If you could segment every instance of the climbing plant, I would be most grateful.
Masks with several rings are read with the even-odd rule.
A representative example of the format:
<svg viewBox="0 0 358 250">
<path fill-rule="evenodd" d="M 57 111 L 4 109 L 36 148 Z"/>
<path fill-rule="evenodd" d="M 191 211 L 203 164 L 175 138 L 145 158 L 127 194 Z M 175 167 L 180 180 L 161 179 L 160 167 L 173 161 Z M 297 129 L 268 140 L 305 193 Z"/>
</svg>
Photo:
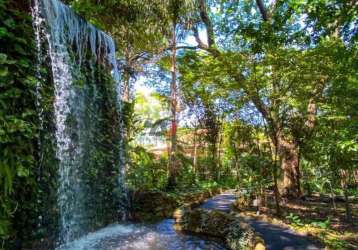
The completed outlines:
<svg viewBox="0 0 358 250">
<path fill-rule="evenodd" d="M 34 192 L 38 187 L 35 176 L 37 171 L 36 144 L 36 140 L 38 136 L 37 123 L 37 117 L 35 103 L 35 90 L 36 84 L 34 68 L 34 44 L 32 40 L 27 38 L 32 37 L 32 31 L 31 20 L 27 13 L 18 8 L 10 1 L 0 0 L 0 7 L 0 99 L 0 191 L 0 236 L 2 241 L 6 240 L 16 235 L 21 226 L 30 227 L 24 224 L 36 209 L 36 196 Z M 29 213 L 21 213 L 26 209 Z M 17 221 L 13 220 L 16 215 Z"/>
</svg>

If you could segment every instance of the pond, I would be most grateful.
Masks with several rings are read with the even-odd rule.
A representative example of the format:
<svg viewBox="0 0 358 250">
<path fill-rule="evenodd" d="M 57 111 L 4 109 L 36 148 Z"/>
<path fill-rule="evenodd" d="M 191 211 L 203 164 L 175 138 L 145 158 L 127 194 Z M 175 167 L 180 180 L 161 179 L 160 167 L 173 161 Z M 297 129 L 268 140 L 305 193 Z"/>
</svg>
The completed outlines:
<svg viewBox="0 0 358 250">
<path fill-rule="evenodd" d="M 88 234 L 60 248 L 59 250 L 223 250 L 227 249 L 222 244 L 215 240 L 196 236 L 183 234 L 175 231 L 173 227 L 174 220 L 170 219 L 166 219 L 156 224 L 151 224 L 147 225 L 143 224 L 113 224 L 97 231 Z"/>
</svg>

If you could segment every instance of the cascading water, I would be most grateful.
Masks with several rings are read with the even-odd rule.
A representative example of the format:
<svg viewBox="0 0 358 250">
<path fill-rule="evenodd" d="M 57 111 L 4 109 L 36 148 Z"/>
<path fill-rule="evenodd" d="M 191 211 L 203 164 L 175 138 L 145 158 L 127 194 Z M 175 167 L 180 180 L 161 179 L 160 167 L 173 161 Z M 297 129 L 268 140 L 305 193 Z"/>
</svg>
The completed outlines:
<svg viewBox="0 0 358 250">
<path fill-rule="evenodd" d="M 42 55 L 42 44 L 41 35 L 45 36 L 46 46 L 51 62 L 51 67 L 54 89 L 54 102 L 55 135 L 57 147 L 56 154 L 58 161 L 58 192 L 59 232 L 58 245 L 65 245 L 88 231 L 90 222 L 95 215 L 91 214 L 93 203 L 99 202 L 88 198 L 91 191 L 91 183 L 87 180 L 92 173 L 85 172 L 92 163 L 88 160 L 96 153 L 96 141 L 99 131 L 98 127 L 101 120 L 98 115 L 99 109 L 96 104 L 99 95 L 97 89 L 96 75 L 99 63 L 110 71 L 113 79 L 117 114 L 121 114 L 122 108 L 121 102 L 122 90 L 120 82 L 120 76 L 115 54 L 115 45 L 111 37 L 85 21 L 74 13 L 69 7 L 57 0 L 34 0 L 32 12 L 40 68 Z M 123 139 L 123 119 L 118 119 L 119 138 L 117 138 L 119 148 L 117 165 L 119 166 L 119 189 L 124 194 L 124 154 L 122 149 Z M 40 80 L 36 90 L 40 100 Z M 81 71 L 82 67 L 88 71 L 86 77 Z M 36 77 L 41 78 L 40 69 Z"/>
<path fill-rule="evenodd" d="M 33 18 L 33 27 L 35 35 L 36 46 L 37 58 L 36 57 L 38 66 L 36 69 L 36 78 L 38 79 L 36 83 L 36 108 L 38 113 L 39 123 L 39 131 L 42 131 L 44 126 L 43 123 L 43 109 L 41 105 L 41 86 L 42 78 L 40 65 L 42 65 L 42 57 L 41 44 L 42 24 L 43 20 L 40 16 L 38 7 L 40 6 L 36 3 L 31 9 L 31 11 Z M 41 139 L 39 139 L 38 142 L 39 155 L 38 160 L 39 158 L 38 166 L 39 172 L 41 171 L 42 165 L 42 159 L 43 157 L 41 147 L 42 149 Z M 42 225 L 42 216 L 40 216 L 37 225 L 39 229 Z M 41 173 L 39 173 L 37 179 L 38 183 L 41 183 Z M 40 199 L 38 199 L 38 203 L 42 203 Z"/>
<path fill-rule="evenodd" d="M 173 229 L 173 220 L 166 220 L 156 225 L 144 225 L 112 224 L 119 212 L 124 216 L 123 207 L 127 206 L 127 198 L 124 184 L 125 168 L 125 157 L 123 143 L 124 132 L 121 101 L 122 91 L 119 73 L 115 55 L 115 46 L 112 38 L 78 16 L 67 6 L 57 0 L 33 0 L 32 14 L 38 55 L 38 69 L 36 75 L 38 79 L 36 90 L 41 132 L 47 143 L 52 134 L 55 138 L 58 175 L 57 186 L 57 204 L 42 204 L 50 210 L 44 221 L 39 217 L 39 227 L 45 226 L 46 222 L 53 215 L 60 217 L 57 224 L 49 228 L 58 233 L 56 246 L 44 246 L 46 250 L 57 246 L 57 250 L 90 250 L 127 249 L 170 250 L 207 249 L 220 250 L 225 249 L 220 244 L 195 237 L 177 234 Z M 49 77 L 42 76 L 42 66 L 51 70 L 52 81 L 45 83 Z M 53 108 L 43 108 L 49 98 L 40 94 L 49 94 Z M 47 92 L 53 89 L 53 97 Z M 47 159 L 43 167 L 49 167 Z M 52 154 L 46 151 L 46 158 Z M 54 131 L 48 128 L 54 125 Z M 50 231 L 48 239 L 53 237 Z M 45 64 L 50 60 L 50 67 Z M 40 139 L 39 147 L 43 146 Z"/>
</svg>

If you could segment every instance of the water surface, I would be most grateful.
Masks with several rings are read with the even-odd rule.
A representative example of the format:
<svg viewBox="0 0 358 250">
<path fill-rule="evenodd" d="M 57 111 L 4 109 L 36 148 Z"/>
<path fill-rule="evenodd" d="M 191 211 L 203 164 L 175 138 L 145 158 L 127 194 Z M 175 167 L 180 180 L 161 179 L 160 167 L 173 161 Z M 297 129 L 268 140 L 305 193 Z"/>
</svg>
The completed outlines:
<svg viewBox="0 0 358 250">
<path fill-rule="evenodd" d="M 227 249 L 221 244 L 211 239 L 202 238 L 197 236 L 181 234 L 173 229 L 174 220 L 166 219 L 159 223 L 150 225 L 130 224 L 114 224 L 85 236 L 77 240 L 72 242 L 66 246 L 61 248 L 61 250 L 223 250 Z"/>
</svg>

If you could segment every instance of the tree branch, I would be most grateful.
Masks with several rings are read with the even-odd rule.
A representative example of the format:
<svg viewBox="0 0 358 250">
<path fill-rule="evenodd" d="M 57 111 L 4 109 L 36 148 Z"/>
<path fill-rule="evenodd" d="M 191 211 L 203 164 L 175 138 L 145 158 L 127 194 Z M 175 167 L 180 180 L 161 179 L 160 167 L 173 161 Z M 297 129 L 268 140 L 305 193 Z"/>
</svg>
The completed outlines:
<svg viewBox="0 0 358 250">
<path fill-rule="evenodd" d="M 215 46 L 215 36 L 214 32 L 213 25 L 207 12 L 206 0 L 198 0 L 199 11 L 201 19 L 204 24 L 206 28 L 208 41 L 208 47 L 211 47 Z"/>
<path fill-rule="evenodd" d="M 262 17 L 264 21 L 269 21 L 269 17 L 263 2 L 262 0 L 256 0 L 256 3 L 258 7 Z"/>
<path fill-rule="evenodd" d="M 146 60 L 149 57 L 145 57 L 149 54 L 142 52 L 144 53 L 137 54 L 130 58 L 131 61 L 134 61 L 142 58 Z M 196 50 L 200 48 L 199 46 L 195 46 L 184 45 L 180 46 L 177 46 L 176 48 L 177 50 L 184 49 L 192 50 Z M 160 55 L 165 52 L 172 49 L 173 47 L 174 46 L 170 46 L 161 49 L 156 53 L 154 54 L 159 55 Z"/>
<path fill-rule="evenodd" d="M 194 36 L 197 43 L 198 43 L 198 47 L 202 49 L 206 50 L 208 49 L 208 45 L 207 45 L 204 43 L 202 41 L 199 35 L 199 33 L 197 27 L 193 27 Z"/>
<path fill-rule="evenodd" d="M 326 87 L 326 82 L 328 78 L 329 77 L 323 76 L 317 84 L 312 96 L 309 100 L 307 107 L 307 115 L 305 123 L 304 121 L 304 125 L 303 129 L 306 139 L 311 137 L 317 121 L 316 122 L 317 108 L 318 110 L 317 103 L 318 101 L 322 96 L 325 85 Z"/>
<path fill-rule="evenodd" d="M 184 46 L 177 46 L 176 48 L 177 50 L 182 49 L 196 50 L 200 48 L 197 46 L 188 46 L 182 45 Z"/>
</svg>

